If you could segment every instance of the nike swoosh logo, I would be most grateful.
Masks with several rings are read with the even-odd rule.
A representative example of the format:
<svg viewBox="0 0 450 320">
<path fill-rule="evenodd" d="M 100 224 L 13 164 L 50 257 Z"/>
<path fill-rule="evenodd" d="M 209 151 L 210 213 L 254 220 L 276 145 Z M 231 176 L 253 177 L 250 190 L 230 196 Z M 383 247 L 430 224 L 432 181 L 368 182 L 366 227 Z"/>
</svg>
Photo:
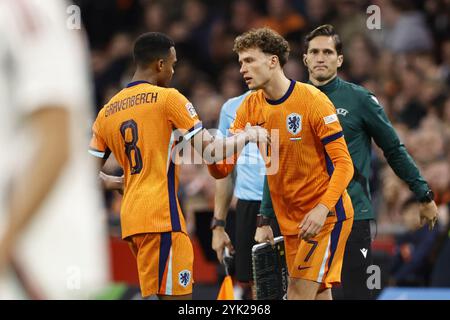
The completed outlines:
<svg viewBox="0 0 450 320">
<path fill-rule="evenodd" d="M 257 123 L 256 126 L 261 126 L 266 123 L 264 122 L 260 123 Z"/>
<path fill-rule="evenodd" d="M 298 266 L 298 270 L 302 270 L 306 269 L 311 268 L 310 266 L 306 267 L 304 267 Z"/>
</svg>

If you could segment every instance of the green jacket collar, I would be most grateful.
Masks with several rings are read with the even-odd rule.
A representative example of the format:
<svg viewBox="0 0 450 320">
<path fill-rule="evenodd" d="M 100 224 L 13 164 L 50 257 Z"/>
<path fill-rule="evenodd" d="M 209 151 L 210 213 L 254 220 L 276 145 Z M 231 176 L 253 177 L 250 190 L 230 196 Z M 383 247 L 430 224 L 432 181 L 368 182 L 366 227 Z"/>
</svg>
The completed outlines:
<svg viewBox="0 0 450 320">
<path fill-rule="evenodd" d="M 333 80 L 326 84 L 321 86 L 317 86 L 317 88 L 326 94 L 328 94 L 336 90 L 339 86 L 342 80 L 337 76 L 333 79 Z M 307 82 L 310 84 L 312 84 L 311 80 Z"/>
</svg>

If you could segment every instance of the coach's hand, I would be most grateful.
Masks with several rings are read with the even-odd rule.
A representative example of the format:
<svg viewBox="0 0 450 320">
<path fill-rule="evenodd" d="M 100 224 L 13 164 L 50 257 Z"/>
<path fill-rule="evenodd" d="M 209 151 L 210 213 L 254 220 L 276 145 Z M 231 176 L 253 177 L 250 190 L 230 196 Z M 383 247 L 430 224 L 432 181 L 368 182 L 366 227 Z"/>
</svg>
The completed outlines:
<svg viewBox="0 0 450 320">
<path fill-rule="evenodd" d="M 272 228 L 269 226 L 271 225 L 265 225 L 261 227 L 257 227 L 254 239 L 257 243 L 261 243 L 270 242 L 273 247 L 274 243 L 274 238 Z"/>
<path fill-rule="evenodd" d="M 302 221 L 299 225 L 299 238 L 306 240 L 312 238 L 318 234 L 323 226 L 325 222 L 327 216 L 329 212 L 328 208 L 324 205 L 319 203 L 319 204 L 306 214 Z"/>
<path fill-rule="evenodd" d="M 230 239 L 224 228 L 219 226 L 217 226 L 213 229 L 212 234 L 212 248 L 216 253 L 218 259 L 220 263 L 223 263 L 223 253 L 226 246 L 229 250 L 231 255 L 234 253 L 234 249 Z"/>
<path fill-rule="evenodd" d="M 438 210 L 436 205 L 434 201 L 432 201 L 428 203 L 420 203 L 420 214 L 421 226 L 425 225 L 425 223 L 427 223 L 430 231 L 431 230 L 432 230 L 438 218 Z"/>
</svg>

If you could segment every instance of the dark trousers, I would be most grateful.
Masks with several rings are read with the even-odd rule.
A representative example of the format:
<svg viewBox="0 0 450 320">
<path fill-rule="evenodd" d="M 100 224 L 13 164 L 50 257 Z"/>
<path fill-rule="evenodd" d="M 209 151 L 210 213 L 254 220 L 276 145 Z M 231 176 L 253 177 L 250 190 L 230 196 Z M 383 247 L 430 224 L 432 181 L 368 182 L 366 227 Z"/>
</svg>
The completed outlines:
<svg viewBox="0 0 450 320">
<path fill-rule="evenodd" d="M 259 201 L 244 200 L 238 199 L 236 207 L 236 214 L 235 241 L 234 245 L 235 249 L 235 268 L 237 280 L 241 282 L 248 282 L 253 280 L 252 258 L 251 253 L 252 248 L 256 243 L 254 240 L 256 229 L 256 217 L 259 213 L 260 206 L 261 202 Z M 274 237 L 280 235 L 279 227 L 274 218 L 271 226 L 272 226 Z"/>
<path fill-rule="evenodd" d="M 372 250 L 371 245 L 372 240 L 371 223 L 374 227 L 374 220 L 358 220 L 353 223 L 352 230 L 346 245 L 341 276 L 341 286 L 332 289 L 333 299 L 340 300 L 368 300 L 373 299 L 373 290 L 369 289 L 367 285 L 367 280 L 370 275 L 367 271 L 368 267 L 373 264 Z"/>
</svg>

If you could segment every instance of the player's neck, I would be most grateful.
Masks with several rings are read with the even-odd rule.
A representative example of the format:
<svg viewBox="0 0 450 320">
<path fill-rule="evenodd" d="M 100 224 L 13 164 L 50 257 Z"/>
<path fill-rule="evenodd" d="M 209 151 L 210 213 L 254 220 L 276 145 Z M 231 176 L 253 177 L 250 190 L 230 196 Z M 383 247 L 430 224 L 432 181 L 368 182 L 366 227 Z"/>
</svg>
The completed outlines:
<svg viewBox="0 0 450 320">
<path fill-rule="evenodd" d="M 133 76 L 131 82 L 140 81 L 146 81 L 154 85 L 158 84 L 157 83 L 156 79 L 156 75 L 150 72 L 138 69 Z"/>
<path fill-rule="evenodd" d="M 277 100 L 283 97 L 289 89 L 291 82 L 284 74 L 285 73 L 281 72 L 276 74 L 275 74 L 263 89 L 265 97 L 270 100 Z"/>
</svg>

